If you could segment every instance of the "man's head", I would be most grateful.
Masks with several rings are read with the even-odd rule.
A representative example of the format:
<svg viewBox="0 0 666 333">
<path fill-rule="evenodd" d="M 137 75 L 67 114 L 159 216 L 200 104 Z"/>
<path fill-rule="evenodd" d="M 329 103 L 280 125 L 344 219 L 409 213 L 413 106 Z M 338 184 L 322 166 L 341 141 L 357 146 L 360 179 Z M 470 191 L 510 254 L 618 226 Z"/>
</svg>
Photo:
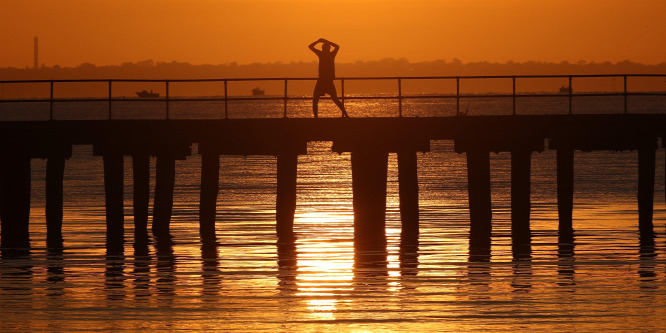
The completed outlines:
<svg viewBox="0 0 666 333">
<path fill-rule="evenodd" d="M 330 51 L 331 47 L 330 43 L 326 42 L 324 42 L 322 46 L 322 50 L 328 52 Z"/>
</svg>

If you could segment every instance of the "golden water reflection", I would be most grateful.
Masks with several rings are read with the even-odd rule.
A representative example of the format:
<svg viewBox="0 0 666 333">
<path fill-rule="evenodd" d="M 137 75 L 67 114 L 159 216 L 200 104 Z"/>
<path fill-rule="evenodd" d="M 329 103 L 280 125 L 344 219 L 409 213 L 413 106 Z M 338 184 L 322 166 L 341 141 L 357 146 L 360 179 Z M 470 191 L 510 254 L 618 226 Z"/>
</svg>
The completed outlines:
<svg viewBox="0 0 666 333">
<path fill-rule="evenodd" d="M 318 212 L 304 212 L 296 215 L 295 224 L 299 230 L 296 245 L 296 295 L 304 298 L 305 306 L 311 313 L 312 319 L 325 320 L 334 320 L 339 302 L 345 302 L 353 289 L 354 270 L 353 214 L 341 212 Z M 321 232 L 322 228 L 327 231 L 325 235 L 316 233 L 315 231 Z"/>
<path fill-rule="evenodd" d="M 341 306 L 352 302 L 352 293 L 360 289 L 379 288 L 391 292 L 401 290 L 399 246 L 391 244 L 387 246 L 386 251 L 373 257 L 380 259 L 369 263 L 360 261 L 359 256 L 355 253 L 354 242 L 353 213 L 345 211 L 311 211 L 297 214 L 295 218 L 295 225 L 297 229 L 295 273 L 295 295 L 303 298 L 304 305 L 311 313 L 312 319 L 323 320 L 334 320 L 336 312 Z M 399 239 L 400 229 L 387 227 L 386 232 L 387 238 Z"/>
</svg>

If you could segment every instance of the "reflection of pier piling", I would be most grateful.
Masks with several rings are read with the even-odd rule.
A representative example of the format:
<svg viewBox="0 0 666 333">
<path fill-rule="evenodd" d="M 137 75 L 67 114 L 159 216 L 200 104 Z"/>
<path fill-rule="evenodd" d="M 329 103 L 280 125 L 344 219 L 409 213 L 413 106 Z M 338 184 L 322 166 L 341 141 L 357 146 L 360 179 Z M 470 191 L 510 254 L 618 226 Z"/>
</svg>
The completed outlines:
<svg viewBox="0 0 666 333">
<path fill-rule="evenodd" d="M 518 255 L 529 253 L 530 231 L 531 154 L 545 149 L 544 141 L 548 140 L 548 149 L 557 150 L 557 191 L 560 237 L 573 237 L 574 152 L 600 150 L 638 150 L 638 192 L 639 228 L 642 235 L 650 235 L 652 231 L 656 141 L 665 131 L 666 115 L 568 115 L 564 116 L 490 116 L 468 117 L 343 119 L 231 119 L 209 120 L 145 120 L 0 122 L 0 153 L 5 157 L 0 167 L 0 235 L 3 248 L 29 249 L 30 243 L 29 225 L 31 158 L 47 158 L 46 194 L 47 246 L 62 247 L 63 201 L 63 177 L 73 144 L 93 145 L 93 154 L 103 158 L 108 243 L 118 245 L 124 242 L 124 158 L 132 156 L 135 238 L 140 243 L 148 239 L 149 210 L 150 156 L 156 157 L 152 232 L 158 238 L 169 239 L 177 161 L 191 154 L 190 146 L 197 143 L 202 158 L 200 211 L 200 232 L 203 240 L 214 242 L 216 209 L 219 187 L 220 155 L 271 155 L 277 157 L 276 230 L 281 239 L 293 238 L 297 188 L 298 156 L 307 153 L 306 144 L 311 141 L 333 141 L 333 152 L 351 153 L 355 226 L 357 248 L 364 251 L 385 246 L 386 184 L 388 155 L 397 152 L 400 202 L 403 239 L 412 244 L 418 239 L 419 227 L 417 152 L 428 152 L 430 140 L 454 140 L 456 153 L 466 153 L 467 163 L 470 218 L 470 255 L 486 256 L 491 252 L 492 212 L 490 189 L 490 153 L 495 152 L 511 152 L 511 187 L 512 237 Z"/>
</svg>

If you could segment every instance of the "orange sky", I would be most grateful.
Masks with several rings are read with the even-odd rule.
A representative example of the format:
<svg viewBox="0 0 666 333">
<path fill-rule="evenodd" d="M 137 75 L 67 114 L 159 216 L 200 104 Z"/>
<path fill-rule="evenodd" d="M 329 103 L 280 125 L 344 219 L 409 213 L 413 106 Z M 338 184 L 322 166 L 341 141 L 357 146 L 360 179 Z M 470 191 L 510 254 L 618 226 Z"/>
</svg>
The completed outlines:
<svg viewBox="0 0 666 333">
<path fill-rule="evenodd" d="M 666 0 L 553 0 L 265 0 L 0 0 L 0 67 L 18 67 L 33 66 L 33 36 L 40 36 L 40 63 L 47 65 L 75 66 L 84 62 L 106 65 L 144 60 L 189 62 L 195 64 L 312 61 L 316 58 L 307 48 L 307 44 L 323 36 L 342 45 L 337 61 L 373 60 L 390 57 L 416 61 L 458 58 L 465 62 L 486 60 L 494 62 L 519 61 L 621 61 L 626 59 L 651 64 L 666 62 Z"/>
</svg>

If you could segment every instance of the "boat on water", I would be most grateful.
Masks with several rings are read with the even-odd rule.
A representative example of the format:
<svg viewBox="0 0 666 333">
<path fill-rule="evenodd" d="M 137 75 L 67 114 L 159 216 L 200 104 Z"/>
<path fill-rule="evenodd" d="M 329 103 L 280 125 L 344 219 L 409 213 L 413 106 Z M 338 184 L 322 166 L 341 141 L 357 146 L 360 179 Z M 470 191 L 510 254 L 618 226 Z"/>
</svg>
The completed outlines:
<svg viewBox="0 0 666 333">
<path fill-rule="evenodd" d="M 154 93 L 151 88 L 151 91 L 149 92 L 146 90 L 140 91 L 135 93 L 141 98 L 155 98 L 159 97 L 159 93 Z"/>
<path fill-rule="evenodd" d="M 257 88 L 252 89 L 252 96 L 261 96 L 265 95 L 265 91 L 264 90 L 257 87 Z"/>
<path fill-rule="evenodd" d="M 559 88 L 559 93 L 563 94 L 567 94 L 571 93 L 572 90 L 571 89 L 569 86 L 564 86 L 564 85 Z"/>
</svg>

